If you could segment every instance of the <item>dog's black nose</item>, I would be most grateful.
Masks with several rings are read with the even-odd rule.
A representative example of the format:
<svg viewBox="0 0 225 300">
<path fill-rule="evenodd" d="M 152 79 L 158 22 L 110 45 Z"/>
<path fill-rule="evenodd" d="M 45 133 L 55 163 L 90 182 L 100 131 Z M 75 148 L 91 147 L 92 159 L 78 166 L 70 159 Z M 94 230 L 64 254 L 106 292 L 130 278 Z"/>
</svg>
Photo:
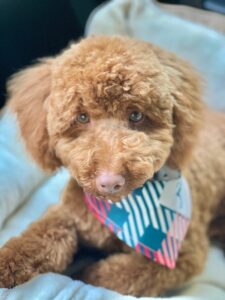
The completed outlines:
<svg viewBox="0 0 225 300">
<path fill-rule="evenodd" d="M 99 193 L 106 194 L 114 194 L 120 191 L 121 191 L 124 186 L 125 182 L 125 178 L 121 175 L 119 174 L 115 174 L 105 171 L 96 177 L 96 186 L 99 192 Z"/>
</svg>

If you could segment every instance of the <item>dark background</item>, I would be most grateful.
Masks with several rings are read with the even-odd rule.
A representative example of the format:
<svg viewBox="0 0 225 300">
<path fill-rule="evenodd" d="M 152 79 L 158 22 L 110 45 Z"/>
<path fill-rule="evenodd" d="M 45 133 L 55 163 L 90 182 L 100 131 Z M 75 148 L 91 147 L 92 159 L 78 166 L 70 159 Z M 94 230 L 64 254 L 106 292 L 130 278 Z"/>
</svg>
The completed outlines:
<svg viewBox="0 0 225 300">
<path fill-rule="evenodd" d="M 0 0 L 0 109 L 5 102 L 5 84 L 8 77 L 19 69 L 31 63 L 37 58 L 54 55 L 67 46 L 71 40 L 75 40 L 83 35 L 86 21 L 92 10 L 97 6 L 106 1 L 100 0 Z M 225 9 L 225 0 L 160 0 L 160 2 L 186 4 L 202 8 L 207 6 L 206 3 L 213 2 L 215 5 L 219 3 L 220 7 Z"/>
<path fill-rule="evenodd" d="M 29 64 L 37 58 L 56 54 L 68 44 L 71 40 L 75 40 L 83 35 L 85 23 L 89 15 L 94 8 L 104 1 L 98 0 L 0 0 L 0 108 L 5 103 L 5 83 L 8 77 L 19 69 Z"/>
</svg>

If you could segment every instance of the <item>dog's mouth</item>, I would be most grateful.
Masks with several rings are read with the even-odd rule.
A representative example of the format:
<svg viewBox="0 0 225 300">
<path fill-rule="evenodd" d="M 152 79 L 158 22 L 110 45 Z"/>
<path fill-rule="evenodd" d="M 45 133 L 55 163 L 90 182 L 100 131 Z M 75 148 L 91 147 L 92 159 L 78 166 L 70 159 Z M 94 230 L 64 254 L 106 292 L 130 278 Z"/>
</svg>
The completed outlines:
<svg viewBox="0 0 225 300">
<path fill-rule="evenodd" d="M 90 177 L 87 176 L 75 178 L 77 182 L 82 189 L 85 194 L 88 194 L 98 199 L 105 200 L 110 200 L 114 202 L 118 202 L 122 199 L 133 193 L 133 191 L 137 189 L 142 187 L 148 181 L 153 179 L 154 173 L 151 168 L 149 171 L 141 173 L 141 172 L 134 174 L 124 172 L 114 173 L 112 171 L 104 170 L 99 172 L 93 176 L 94 174 Z"/>
<path fill-rule="evenodd" d="M 87 193 L 93 196 L 98 199 L 105 200 L 110 200 L 114 202 L 118 202 L 122 199 L 133 193 L 133 191 L 139 188 L 142 188 L 147 181 L 168 181 L 176 179 L 180 177 L 180 171 L 176 169 L 172 169 L 165 165 L 151 176 L 146 177 L 141 180 L 135 180 L 135 183 L 128 180 L 126 182 L 123 187 L 119 190 L 115 187 L 115 191 L 111 192 L 100 193 L 95 184 L 91 186 L 93 187 L 87 186 L 83 186 L 84 193 Z"/>
<path fill-rule="evenodd" d="M 123 189 L 118 192 L 110 193 L 100 193 L 96 188 L 94 189 L 83 186 L 82 188 L 83 188 L 84 193 L 91 195 L 100 200 L 104 200 L 106 201 L 110 200 L 113 202 L 118 202 L 122 199 L 126 197 L 130 194 L 136 189 L 143 187 L 146 181 L 151 180 L 153 179 L 151 178 L 144 180 L 143 181 L 136 184 L 130 185 L 125 186 Z"/>
<path fill-rule="evenodd" d="M 121 193 L 111 194 L 113 193 L 99 193 L 98 191 L 82 187 L 85 194 L 88 194 L 94 196 L 96 199 L 100 200 L 104 200 L 106 201 L 110 200 L 114 202 L 118 202 L 119 201 L 124 197 L 125 197 L 133 191 L 134 189 L 131 190 L 126 192 L 127 191 L 125 191 Z"/>
<path fill-rule="evenodd" d="M 110 200 L 114 202 L 118 202 L 123 198 L 127 196 L 129 194 L 133 192 L 131 190 L 130 192 L 126 194 L 124 193 L 125 194 L 115 195 L 110 194 L 106 195 L 101 195 L 94 193 L 96 194 L 91 193 L 93 196 L 99 200 L 103 200 L 107 201 Z"/>
<path fill-rule="evenodd" d="M 122 199 L 133 193 L 133 191 L 137 189 L 142 187 L 146 182 L 153 179 L 154 175 L 158 170 L 154 168 L 153 164 L 141 163 L 139 165 L 132 162 L 132 164 L 126 164 L 124 163 L 120 165 L 118 164 L 117 169 L 115 164 L 109 168 L 108 167 L 104 168 L 93 168 L 86 170 L 80 169 L 76 170 L 72 168 L 69 170 L 85 194 L 89 194 L 98 199 L 106 200 L 110 200 L 114 202 L 118 202 Z"/>
</svg>

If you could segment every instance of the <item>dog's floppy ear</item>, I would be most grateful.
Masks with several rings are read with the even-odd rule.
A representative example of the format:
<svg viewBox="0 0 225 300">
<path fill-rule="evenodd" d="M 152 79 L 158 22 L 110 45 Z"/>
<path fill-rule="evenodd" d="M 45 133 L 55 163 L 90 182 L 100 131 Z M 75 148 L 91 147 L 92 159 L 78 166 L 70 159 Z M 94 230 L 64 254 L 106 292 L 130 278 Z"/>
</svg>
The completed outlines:
<svg viewBox="0 0 225 300">
<path fill-rule="evenodd" d="M 192 154 L 192 150 L 196 142 L 201 124 L 201 117 L 203 110 L 203 106 L 201 88 L 201 79 L 191 66 L 173 54 L 162 50 L 158 49 L 155 52 L 169 78 L 171 86 L 171 94 L 174 100 L 173 112 L 174 132 L 173 130 L 174 142 L 168 161 L 168 163 L 171 167 L 180 168 L 187 163 Z"/>
<path fill-rule="evenodd" d="M 60 162 L 56 157 L 54 152 L 51 147 L 47 127 L 45 104 L 47 98 L 49 97 L 51 89 L 51 73 L 52 59 L 46 59 L 33 66 L 21 71 L 13 76 L 8 83 L 9 108 L 16 113 L 22 137 L 24 138 L 25 144 L 29 152 L 36 161 L 43 169 L 52 171 L 60 166 Z"/>
</svg>

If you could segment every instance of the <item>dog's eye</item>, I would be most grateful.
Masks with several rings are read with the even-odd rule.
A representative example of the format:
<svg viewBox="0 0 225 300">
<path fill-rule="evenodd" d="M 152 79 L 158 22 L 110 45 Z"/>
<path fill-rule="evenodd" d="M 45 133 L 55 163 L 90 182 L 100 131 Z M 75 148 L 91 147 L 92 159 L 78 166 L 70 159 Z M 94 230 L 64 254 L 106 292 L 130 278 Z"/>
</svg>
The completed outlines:
<svg viewBox="0 0 225 300">
<path fill-rule="evenodd" d="M 129 119 L 129 121 L 134 122 L 141 122 L 139 121 L 143 120 L 144 116 L 144 114 L 138 111 L 134 111 L 130 114 Z"/>
<path fill-rule="evenodd" d="M 83 123 L 84 124 L 89 122 L 90 120 L 88 114 L 84 113 L 83 113 L 79 115 L 78 114 L 77 120 L 79 123 Z"/>
</svg>

